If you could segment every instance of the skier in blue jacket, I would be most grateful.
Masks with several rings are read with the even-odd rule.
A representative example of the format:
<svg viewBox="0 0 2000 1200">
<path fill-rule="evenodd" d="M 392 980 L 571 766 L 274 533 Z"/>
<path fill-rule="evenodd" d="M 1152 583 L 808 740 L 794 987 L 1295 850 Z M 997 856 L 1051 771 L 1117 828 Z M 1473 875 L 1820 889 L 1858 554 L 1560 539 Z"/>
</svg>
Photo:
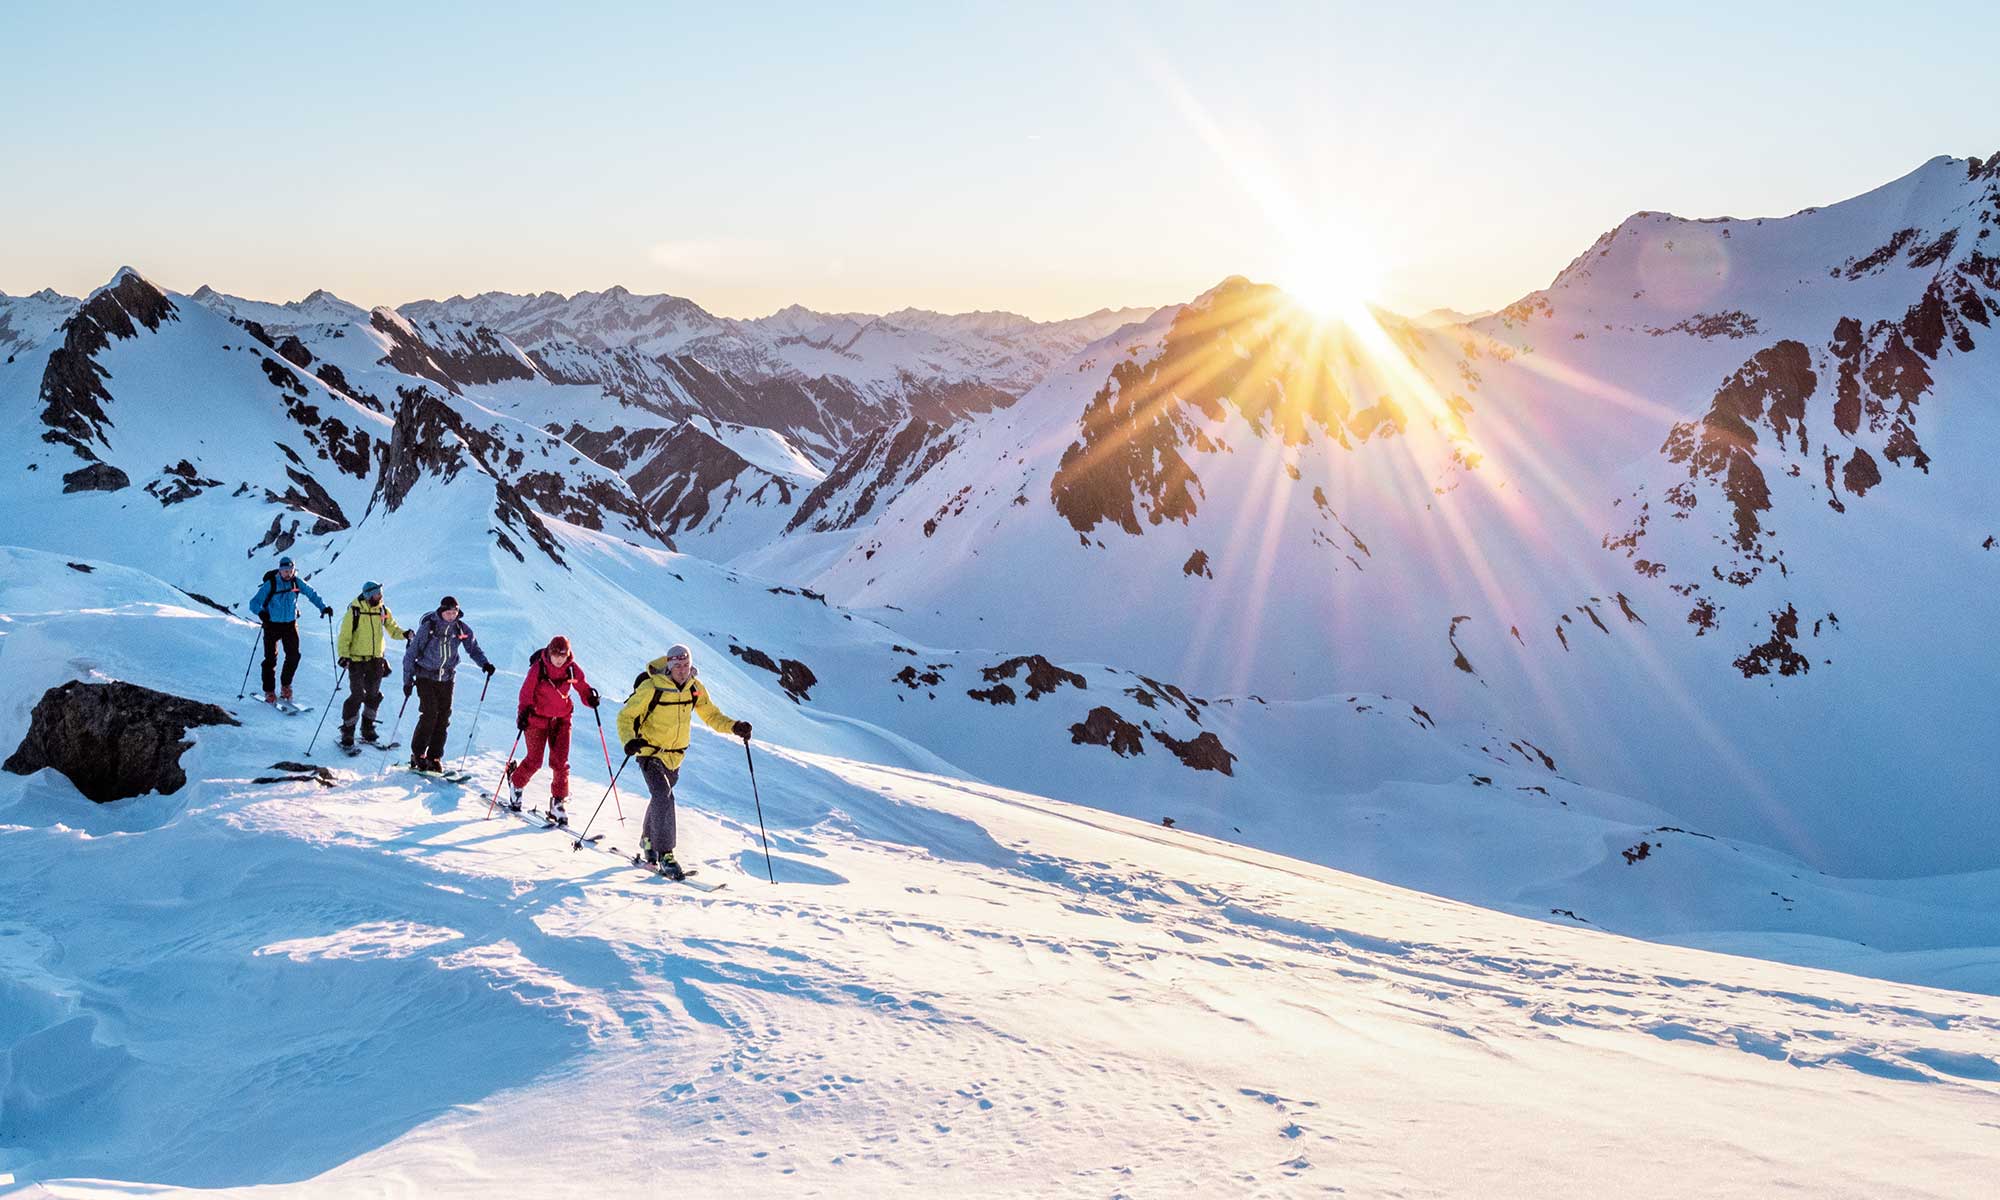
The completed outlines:
<svg viewBox="0 0 2000 1200">
<path fill-rule="evenodd" d="M 302 595 L 311 601 L 324 618 L 333 611 L 310 586 L 297 577 L 294 559 L 284 556 L 275 570 L 266 572 L 250 603 L 250 608 L 262 621 L 264 651 L 261 674 L 264 702 L 293 701 L 292 685 L 300 658 L 300 646 L 297 628 L 298 599 Z M 285 656 L 281 677 L 274 677 L 279 645 L 284 647 Z M 281 682 L 281 692 L 275 685 Z"/>
<path fill-rule="evenodd" d="M 435 610 L 426 614 L 411 635 L 403 657 L 402 679 L 406 699 L 414 688 L 419 695 L 420 715 L 412 740 L 411 768 L 420 771 L 440 771 L 450 718 L 453 686 L 461 647 L 489 677 L 496 671 L 480 647 L 455 598 L 447 594 Z"/>
</svg>

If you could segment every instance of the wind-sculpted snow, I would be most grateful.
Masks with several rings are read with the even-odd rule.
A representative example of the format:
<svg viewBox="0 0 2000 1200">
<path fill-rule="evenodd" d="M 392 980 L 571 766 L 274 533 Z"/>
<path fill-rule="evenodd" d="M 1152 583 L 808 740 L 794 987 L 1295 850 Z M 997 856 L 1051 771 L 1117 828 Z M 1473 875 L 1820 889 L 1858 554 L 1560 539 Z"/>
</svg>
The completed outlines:
<svg viewBox="0 0 2000 1200">
<path fill-rule="evenodd" d="M 1641 1196 L 1811 1185 L 1818 1196 L 1955 1196 L 2000 1165 L 1981 1129 L 2000 1093 L 2000 1008 L 1992 999 L 1615 938 L 1592 930 L 1658 889 L 1690 898 L 1772 884 L 1794 869 L 1660 822 L 1607 825 L 1530 923 L 1188 833 L 1192 811 L 1131 819 L 937 772 L 757 740 L 758 806 L 735 743 L 701 733 L 681 780 L 683 855 L 726 890 L 695 894 L 511 818 L 484 818 L 485 796 L 359 762 L 298 763 L 301 722 L 253 707 L 241 728 L 203 731 L 182 794 L 93 806 L 56 775 L 0 776 L 0 886 L 10 898 L 0 970 L 0 1170 L 56 1195 L 261 1186 L 277 1194 L 490 1194 L 495 1178 L 536 1194 L 643 1191 L 674 1175 L 709 1187 L 881 1192 L 914 1186 L 1019 1195 L 1309 1189 L 1526 1196 L 1570 1188 Z M 230 678 L 234 657 L 208 631 L 243 623 L 172 607 L 173 592 L 138 572 L 1 549 L 7 663 L 30 688 L 78 668 L 156 681 Z M 1769 889 L 1776 918 L 1812 930 L 1827 905 L 1865 907 L 1894 946 L 1894 913 L 1941 902 L 1919 890 L 1808 879 Z M 1413 789 L 1359 811 L 1345 838 L 1389 858 L 1422 853 L 1393 815 L 1442 792 Z M 1990 950 L 1862 951 L 1900 971 L 1999 985 Z M 1461 836 L 1451 857 L 1460 879 L 1517 867 L 1517 832 L 1499 820 Z M 590 1114 L 574 1153 L 537 1136 L 553 1112 Z M 2000 936 L 1990 896 L 1961 910 L 1960 935 Z M 1421 717 L 1360 696 L 1366 715 L 1424 736 Z M 637 817 L 606 806 L 598 828 L 625 847 Z M 1462 785 L 1493 813 L 1511 802 L 1492 783 Z M 503 753 L 489 742 L 474 752 L 478 778 L 493 778 Z M 1756 950 L 1785 939 L 1715 932 L 1707 939 Z M 603 768 L 578 760 L 579 792 L 602 792 Z M 24 709 L 0 705 L 0 741 L 24 727 Z M 590 629 L 583 652 L 610 671 L 609 643 Z M 1545 791 L 1583 803 L 1584 792 L 1552 779 Z M 750 694 L 718 665 L 727 701 Z M 777 883 L 765 883 L 760 814 Z"/>
</svg>

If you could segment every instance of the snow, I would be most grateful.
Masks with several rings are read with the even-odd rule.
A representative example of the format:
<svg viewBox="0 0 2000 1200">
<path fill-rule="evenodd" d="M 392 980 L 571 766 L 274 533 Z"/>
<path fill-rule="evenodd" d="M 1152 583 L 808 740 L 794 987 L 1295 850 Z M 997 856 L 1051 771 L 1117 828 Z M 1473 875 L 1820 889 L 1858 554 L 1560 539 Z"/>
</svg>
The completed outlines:
<svg viewBox="0 0 2000 1200">
<path fill-rule="evenodd" d="M 801 748 L 796 727 L 753 751 L 777 884 L 767 884 L 745 762 L 728 739 L 700 736 L 683 779 L 683 854 L 728 888 L 709 896 L 671 886 L 517 821 L 485 818 L 482 796 L 384 771 L 379 760 L 332 759 L 335 784 L 250 782 L 301 751 L 305 723 L 256 708 L 243 728 L 197 730 L 183 793 L 92 806 L 56 775 L 0 776 L 0 889 L 6 896 L 0 1168 L 57 1196 L 262 1187 L 266 1194 L 643 1192 L 673 1178 L 718 1191 L 781 1184 L 800 1195 L 930 1191 L 1001 1195 L 1146 1194 L 1192 1186 L 1242 1193 L 1756 1195 L 1804 1183 L 1821 1196 L 1970 1196 L 2000 1163 L 1988 1126 L 2000 1088 L 2000 1001 L 1630 940 L 1492 913 L 1239 846 L 926 769 Z M 164 584 L 108 563 L 86 575 L 45 554 L 8 551 L 0 646 L 15 688 L 0 715 L 0 742 L 19 736 L 29 697 L 88 657 L 88 669 L 229 704 L 239 621 L 176 605 Z M 611 843 L 628 840 L 640 804 L 627 788 L 599 820 Z M 577 796 L 594 804 L 605 777 L 579 743 Z M 485 743 L 475 776 L 493 779 L 501 751 Z"/>
</svg>

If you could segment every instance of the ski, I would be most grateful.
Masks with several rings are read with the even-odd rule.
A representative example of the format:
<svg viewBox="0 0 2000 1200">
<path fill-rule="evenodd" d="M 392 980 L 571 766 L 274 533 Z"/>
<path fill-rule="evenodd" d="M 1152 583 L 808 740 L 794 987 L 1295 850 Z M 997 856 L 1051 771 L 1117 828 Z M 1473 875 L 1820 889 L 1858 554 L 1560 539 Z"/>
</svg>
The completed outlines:
<svg viewBox="0 0 2000 1200">
<path fill-rule="evenodd" d="M 454 770 L 449 770 L 438 772 L 417 769 L 402 763 L 399 768 L 404 771 L 438 781 L 459 784 L 470 782 L 471 776 L 469 772 Z"/>
<path fill-rule="evenodd" d="M 296 716 L 313 710 L 315 706 L 311 705 L 300 705 L 286 701 L 278 701 L 272 706 L 279 712 L 289 716 Z"/>
<path fill-rule="evenodd" d="M 645 863 L 641 856 L 635 855 L 628 858 L 630 863 L 652 875 L 670 882 L 679 883 L 703 892 L 712 892 L 721 890 L 726 887 L 727 883 L 712 883 L 694 878 L 699 873 L 697 869 L 684 869 L 683 878 L 677 879 L 660 870 L 657 866 Z"/>
<path fill-rule="evenodd" d="M 384 751 L 396 750 L 403 745 L 400 741 L 384 743 L 379 741 L 361 740 L 358 745 Z"/>
<path fill-rule="evenodd" d="M 584 844 L 594 847 L 606 834 L 600 832 L 581 838 L 565 824 L 550 820 L 546 812 L 536 809 L 527 809 L 517 815 L 525 820 L 540 821 L 543 829 L 562 832 L 574 841 L 580 840 Z"/>
</svg>

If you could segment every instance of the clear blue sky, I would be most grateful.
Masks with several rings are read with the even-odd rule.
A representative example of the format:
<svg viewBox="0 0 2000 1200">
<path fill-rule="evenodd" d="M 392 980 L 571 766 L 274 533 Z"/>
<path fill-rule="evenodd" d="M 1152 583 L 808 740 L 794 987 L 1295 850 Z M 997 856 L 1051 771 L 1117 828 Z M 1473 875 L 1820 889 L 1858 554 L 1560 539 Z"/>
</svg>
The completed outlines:
<svg viewBox="0 0 2000 1200">
<path fill-rule="evenodd" d="M 820 309 L 1007 308 L 1041 317 L 1185 299 L 1233 272 L 1284 282 L 1305 239 L 1344 245 L 1378 298 L 1401 309 L 1495 307 L 1543 284 L 1598 234 L 1638 208 L 1737 216 L 1782 214 L 1868 190 L 1936 156 L 2000 152 L 2000 4 L 1459 4 L 744 5 L 400 5 L 347 1 L 313 6 L 9 4 L 0 41 L 0 291 L 90 290 L 127 262 L 164 284 L 287 300 L 323 286 L 364 305 L 494 289 L 675 291 L 729 315 L 756 315 L 795 301 Z"/>
</svg>

